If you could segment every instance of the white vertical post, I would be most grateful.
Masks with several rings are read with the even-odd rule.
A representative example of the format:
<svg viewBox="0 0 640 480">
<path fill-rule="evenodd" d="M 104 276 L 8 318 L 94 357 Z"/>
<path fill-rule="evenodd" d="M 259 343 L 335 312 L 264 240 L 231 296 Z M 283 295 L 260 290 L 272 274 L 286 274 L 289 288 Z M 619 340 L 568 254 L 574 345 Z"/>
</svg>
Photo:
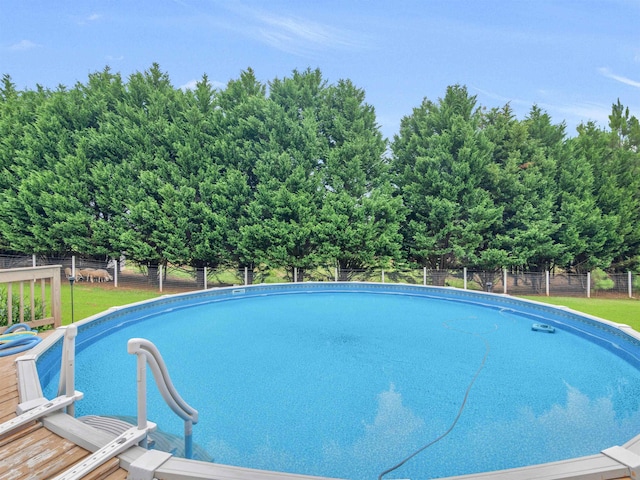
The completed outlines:
<svg viewBox="0 0 640 480">
<path fill-rule="evenodd" d="M 591 294 L 591 272 L 587 272 L 587 298 L 590 298 Z"/>
<path fill-rule="evenodd" d="M 381 274 L 381 282 L 384 283 L 385 283 L 385 276 L 384 269 L 382 269 Z"/>
<path fill-rule="evenodd" d="M 115 259 L 114 259 L 114 287 L 118 287 L 118 279 L 119 261 Z"/>
<path fill-rule="evenodd" d="M 75 263 L 76 258 L 74 254 L 72 257 L 72 264 L 71 271 L 72 277 L 76 278 L 76 261 Z"/>
<path fill-rule="evenodd" d="M 137 373 L 136 377 L 137 383 L 137 426 L 139 430 L 143 430 L 147 428 L 147 416 L 146 393 L 146 358 L 144 352 L 140 352 L 136 354 L 137 360 Z M 146 447 L 146 437 L 142 447 Z"/>
<path fill-rule="evenodd" d="M 158 271 L 157 269 L 159 281 L 159 291 L 162 292 L 163 290 L 163 269 L 161 264 L 159 265 L 158 266 Z"/>
<path fill-rule="evenodd" d="M 204 286 L 203 284 L 205 291 L 207 288 L 207 266 L 203 267 L 204 282 Z"/>
<path fill-rule="evenodd" d="M 248 285 L 248 266 L 245 266 L 244 269 L 244 285 Z"/>
<path fill-rule="evenodd" d="M 427 270 L 426 266 L 424 267 L 423 268 L 423 285 L 426 286 L 427 284 Z"/>
<path fill-rule="evenodd" d="M 65 331 L 64 339 L 67 344 L 65 347 L 65 369 L 66 371 L 65 376 L 66 380 L 65 385 L 65 396 L 70 397 L 75 395 L 75 338 L 77 334 L 77 327 L 74 325 L 68 325 Z M 67 413 L 71 416 L 75 416 L 75 406 L 73 402 L 67 408 Z"/>
<path fill-rule="evenodd" d="M 467 290 L 468 286 L 467 273 L 467 267 L 463 267 L 463 289 L 466 290 Z"/>
<path fill-rule="evenodd" d="M 37 262 L 36 255 L 34 254 L 32 254 L 32 266 L 35 267 L 37 266 Z"/>
<path fill-rule="evenodd" d="M 507 270 L 505 267 L 503 270 L 503 292 L 506 296 L 507 292 L 507 287 L 508 275 Z"/>
<path fill-rule="evenodd" d="M 58 387 L 58 396 L 64 395 L 68 397 L 75 397 L 75 338 L 77 334 L 77 327 L 73 324 L 65 327 L 62 350 L 60 370 L 60 375 Z M 74 405 L 73 403 L 66 407 L 67 413 L 73 417 L 75 413 Z"/>
<path fill-rule="evenodd" d="M 632 280 L 632 272 L 630 271 L 628 271 L 628 294 L 629 298 L 631 298 L 633 297 Z"/>
<path fill-rule="evenodd" d="M 334 270 L 334 274 L 335 282 L 338 282 L 338 267 L 335 267 Z"/>
<path fill-rule="evenodd" d="M 297 274 L 298 272 L 297 267 L 294 267 L 294 283 L 297 283 L 298 279 L 297 281 L 298 276 Z"/>
<path fill-rule="evenodd" d="M 545 290 L 547 298 L 549 295 L 550 297 L 550 273 L 549 271 L 545 271 Z"/>
</svg>

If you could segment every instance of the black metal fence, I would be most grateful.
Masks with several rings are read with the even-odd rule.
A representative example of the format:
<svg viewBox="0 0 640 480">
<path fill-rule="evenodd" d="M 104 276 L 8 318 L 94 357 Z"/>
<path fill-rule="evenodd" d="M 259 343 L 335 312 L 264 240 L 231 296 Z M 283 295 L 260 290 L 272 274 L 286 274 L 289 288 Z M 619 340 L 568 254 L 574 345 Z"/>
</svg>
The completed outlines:
<svg viewBox="0 0 640 480">
<path fill-rule="evenodd" d="M 71 256 L 64 257 L 0 255 L 0 269 L 35 266 L 62 265 L 61 274 L 64 281 L 73 276 L 75 282 L 89 282 L 105 288 L 120 288 L 151 289 L 167 293 L 197 290 L 225 286 L 265 283 L 281 283 L 307 281 L 356 281 L 429 285 L 487 291 L 524 296 L 633 297 L 640 289 L 640 275 L 631 272 L 621 273 L 607 273 L 600 271 L 578 274 L 555 271 L 518 273 L 506 271 L 477 271 L 465 268 L 458 270 L 431 270 L 427 269 L 395 270 L 370 269 L 364 270 L 340 270 L 334 267 L 317 267 L 312 269 L 270 270 L 263 267 L 251 269 L 194 268 L 187 266 L 170 265 L 157 267 L 137 264 L 126 260 L 100 259 Z"/>
</svg>

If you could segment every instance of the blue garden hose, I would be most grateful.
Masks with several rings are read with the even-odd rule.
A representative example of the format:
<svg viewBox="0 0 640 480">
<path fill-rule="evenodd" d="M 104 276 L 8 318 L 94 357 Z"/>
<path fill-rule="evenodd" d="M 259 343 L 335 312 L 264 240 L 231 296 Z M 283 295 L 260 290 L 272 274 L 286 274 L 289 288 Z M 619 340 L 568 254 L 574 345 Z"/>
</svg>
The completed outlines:
<svg viewBox="0 0 640 480">
<path fill-rule="evenodd" d="M 37 332 L 31 329 L 27 324 L 19 323 L 11 326 L 0 335 L 0 357 L 11 355 L 25 351 L 33 347 L 42 341 L 42 338 L 37 336 Z"/>
</svg>

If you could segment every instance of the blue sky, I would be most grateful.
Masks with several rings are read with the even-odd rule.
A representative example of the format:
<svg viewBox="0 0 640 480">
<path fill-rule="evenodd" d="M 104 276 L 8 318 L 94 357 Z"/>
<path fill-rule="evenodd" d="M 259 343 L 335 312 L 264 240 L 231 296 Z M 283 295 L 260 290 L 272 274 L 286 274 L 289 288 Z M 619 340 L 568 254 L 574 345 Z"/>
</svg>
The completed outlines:
<svg viewBox="0 0 640 480">
<path fill-rule="evenodd" d="M 525 117 L 534 103 L 550 114 L 555 124 L 565 120 L 570 136 L 580 122 L 591 120 L 606 128 L 608 115 L 618 98 L 636 116 L 640 116 L 640 0 L 405 0 L 317 0 L 313 1 L 203 0 L 56 1 L 0 0 L 0 74 L 9 74 L 19 89 L 85 83 L 89 74 L 109 66 L 126 77 L 157 62 L 175 86 L 187 88 L 206 73 L 214 86 L 223 86 L 250 66 L 262 82 L 289 76 L 294 69 L 319 68 L 330 84 L 347 78 L 366 92 L 366 101 L 375 107 L 382 133 L 391 139 L 398 131 L 401 117 L 409 115 L 426 97 L 434 101 L 444 96 L 447 85 L 462 84 L 487 108 L 500 107 L 509 102 L 520 120 Z"/>
</svg>

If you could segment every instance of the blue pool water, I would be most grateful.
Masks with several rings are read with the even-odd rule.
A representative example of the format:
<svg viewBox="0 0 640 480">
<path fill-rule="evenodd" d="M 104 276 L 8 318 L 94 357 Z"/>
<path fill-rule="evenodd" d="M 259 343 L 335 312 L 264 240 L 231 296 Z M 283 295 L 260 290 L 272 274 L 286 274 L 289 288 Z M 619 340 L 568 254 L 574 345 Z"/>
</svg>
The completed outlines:
<svg viewBox="0 0 640 480">
<path fill-rule="evenodd" d="M 354 479 L 372 479 L 448 430 L 457 415 L 469 385 L 479 371 L 461 415 L 450 434 L 384 478 L 425 479 L 528 465 L 592 454 L 615 444 L 622 444 L 640 432 L 640 374 L 635 365 L 579 335 L 558 321 L 556 334 L 531 331 L 532 316 L 494 306 L 409 295 L 377 294 L 365 292 L 324 292 L 231 297 L 190 307 L 165 306 L 143 321 L 132 321 L 139 313 L 115 321 L 120 326 L 90 345 L 82 346 L 77 356 L 76 389 L 86 394 L 76 407 L 76 415 L 136 415 L 135 356 L 126 353 L 127 339 L 143 336 L 158 346 L 180 395 L 201 413 L 194 429 L 194 442 L 206 449 L 216 462 L 262 469 Z M 168 410 L 149 379 L 149 418 L 163 430 L 182 435 L 182 423 Z M 52 376 L 44 391 L 50 397 L 55 395 L 57 376 Z"/>
</svg>

